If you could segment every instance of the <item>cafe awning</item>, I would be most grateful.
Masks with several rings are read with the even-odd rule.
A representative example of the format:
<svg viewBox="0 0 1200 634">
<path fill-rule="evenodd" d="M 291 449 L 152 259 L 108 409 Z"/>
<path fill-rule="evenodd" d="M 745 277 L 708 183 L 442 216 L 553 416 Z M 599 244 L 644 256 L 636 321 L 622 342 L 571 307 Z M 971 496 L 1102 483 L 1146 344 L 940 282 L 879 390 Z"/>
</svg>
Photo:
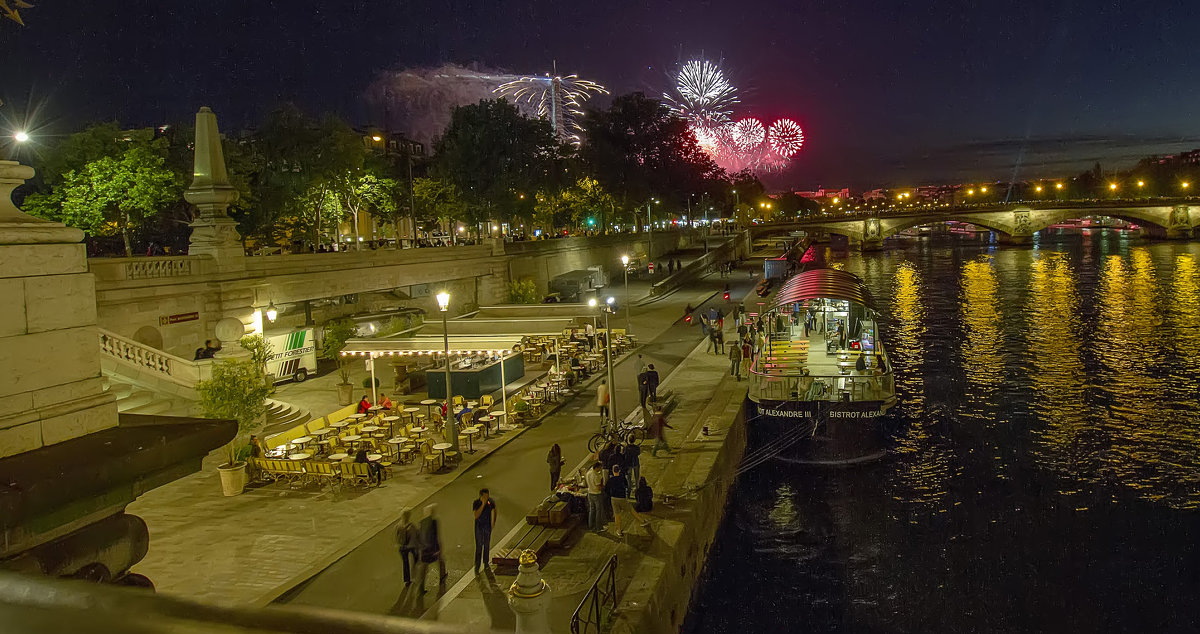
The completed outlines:
<svg viewBox="0 0 1200 634">
<path fill-rule="evenodd" d="M 805 271 L 794 276 L 785 283 L 776 294 L 769 310 L 775 310 L 781 307 L 811 299 L 825 298 L 849 301 L 863 305 L 875 311 L 874 301 L 869 290 L 860 278 L 850 273 L 835 269 L 821 268 Z"/>
<path fill-rule="evenodd" d="M 358 356 L 365 357 L 373 354 L 377 357 L 403 355 L 443 355 L 445 350 L 444 337 L 440 336 L 421 336 L 399 339 L 373 338 L 349 339 L 342 352 L 342 356 Z M 461 336 L 451 335 L 449 339 L 449 347 L 451 355 L 482 354 L 497 354 L 511 351 L 522 342 L 523 337 L 515 335 L 481 337 L 482 336 Z"/>
<path fill-rule="evenodd" d="M 471 316 L 462 321 L 489 319 L 515 319 L 584 318 L 590 319 L 600 314 L 597 308 L 589 306 L 585 303 L 551 303 L 545 304 L 486 306 L 482 306 Z"/>
<path fill-rule="evenodd" d="M 443 332 L 449 332 L 452 337 L 456 335 L 469 336 L 557 336 L 573 326 L 573 320 L 565 318 L 538 319 L 457 319 L 447 321 L 445 331 L 441 320 L 436 319 L 425 322 L 418 334 L 441 336 Z"/>
</svg>

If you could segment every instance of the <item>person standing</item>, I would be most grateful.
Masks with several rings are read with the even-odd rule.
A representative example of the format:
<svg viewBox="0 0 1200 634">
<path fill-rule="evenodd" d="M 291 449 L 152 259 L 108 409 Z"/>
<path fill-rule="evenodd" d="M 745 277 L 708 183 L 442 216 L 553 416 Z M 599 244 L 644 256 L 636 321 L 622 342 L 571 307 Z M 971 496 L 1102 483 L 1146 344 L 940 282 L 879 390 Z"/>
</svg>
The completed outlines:
<svg viewBox="0 0 1200 634">
<path fill-rule="evenodd" d="M 658 372 L 655 369 L 654 364 L 649 364 L 646 374 L 646 381 L 648 392 L 648 396 L 649 400 L 656 402 L 658 401 L 657 391 L 660 381 Z"/>
<path fill-rule="evenodd" d="M 636 481 L 640 475 L 640 458 L 641 448 L 639 444 L 635 442 L 630 442 L 625 445 L 623 471 L 628 475 L 630 483 Z"/>
<path fill-rule="evenodd" d="M 721 355 L 725 355 L 723 328 L 718 327 L 715 331 L 715 345 L 718 350 L 717 354 Z"/>
<path fill-rule="evenodd" d="M 731 363 L 730 370 L 730 374 L 735 376 L 736 380 L 740 381 L 740 368 L 742 357 L 742 349 L 741 344 L 735 343 L 730 346 L 729 357 Z"/>
<path fill-rule="evenodd" d="M 616 533 L 617 537 L 623 537 L 622 526 L 622 514 L 629 510 L 628 498 L 628 486 L 627 481 L 619 465 L 613 465 L 611 474 L 605 485 L 605 492 L 613 506 L 613 515 L 616 526 Z"/>
<path fill-rule="evenodd" d="M 547 462 L 549 466 L 550 476 L 550 486 L 551 492 L 555 490 L 559 481 L 562 467 L 565 462 L 560 446 L 556 443 L 550 448 L 547 458 Z"/>
<path fill-rule="evenodd" d="M 639 396 L 639 406 L 645 409 L 647 399 L 649 395 L 648 373 L 649 369 L 644 369 L 637 375 L 637 379 Z"/>
<path fill-rule="evenodd" d="M 652 420 L 650 432 L 655 441 L 651 453 L 652 457 L 656 457 L 659 450 L 671 451 L 665 436 L 665 429 L 675 429 L 668 424 L 661 408 L 656 406 L 653 420 Z"/>
<path fill-rule="evenodd" d="M 633 508 L 636 517 L 640 519 L 642 528 L 648 526 L 649 522 L 648 518 L 643 517 L 638 514 L 649 513 L 653 507 L 653 491 L 643 476 L 636 481 L 638 481 L 635 491 L 635 503 Z"/>
<path fill-rule="evenodd" d="M 714 354 L 718 354 L 717 350 L 718 344 L 717 331 L 715 328 L 709 331 L 707 339 L 708 339 L 708 344 L 706 347 L 706 352 L 710 352 Z"/>
<path fill-rule="evenodd" d="M 741 356 L 742 370 L 747 376 L 749 379 L 749 373 L 752 356 L 750 343 L 748 337 L 740 342 L 742 355 Z"/>
<path fill-rule="evenodd" d="M 411 510 L 405 509 L 402 513 L 400 522 L 397 528 L 396 537 L 400 555 L 403 563 L 403 577 L 405 585 L 410 585 L 411 579 L 410 557 L 412 561 L 411 566 L 418 566 L 421 547 L 420 532 L 416 524 L 411 521 Z"/>
<path fill-rule="evenodd" d="M 426 580 L 429 566 L 436 561 L 439 565 L 439 584 L 444 583 L 447 575 L 444 561 L 441 551 L 439 529 L 436 514 L 437 503 L 425 507 L 425 514 L 419 526 L 420 542 L 420 594 L 426 594 Z"/>
<path fill-rule="evenodd" d="M 585 476 L 585 480 L 587 488 L 588 510 L 588 523 L 589 529 L 595 532 L 603 531 L 604 519 L 603 497 L 605 478 L 601 462 L 595 461 Z"/>
<path fill-rule="evenodd" d="M 489 565 L 490 553 L 491 532 L 496 522 L 497 510 L 495 503 L 490 497 L 490 491 L 486 488 L 482 488 L 479 493 L 479 497 L 472 503 L 475 525 L 475 543 L 474 570 L 477 575 L 481 567 L 487 569 Z"/>
<path fill-rule="evenodd" d="M 606 379 L 602 379 L 597 389 L 597 404 L 602 420 L 607 420 L 609 416 L 609 400 L 610 402 L 609 387 L 607 384 Z"/>
</svg>

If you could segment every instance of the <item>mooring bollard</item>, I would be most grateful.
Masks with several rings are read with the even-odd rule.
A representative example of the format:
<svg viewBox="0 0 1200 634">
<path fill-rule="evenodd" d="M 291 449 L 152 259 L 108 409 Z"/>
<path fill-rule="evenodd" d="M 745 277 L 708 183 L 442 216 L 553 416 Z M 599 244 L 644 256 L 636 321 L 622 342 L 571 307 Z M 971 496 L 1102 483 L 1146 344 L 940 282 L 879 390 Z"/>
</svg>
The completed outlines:
<svg viewBox="0 0 1200 634">
<path fill-rule="evenodd" d="M 508 601 L 510 607 L 516 615 L 516 634 L 550 634 L 550 630 L 547 614 L 551 596 L 550 586 L 540 577 L 536 554 L 527 548 L 519 557 L 519 571 L 516 579 L 510 587 Z"/>
</svg>

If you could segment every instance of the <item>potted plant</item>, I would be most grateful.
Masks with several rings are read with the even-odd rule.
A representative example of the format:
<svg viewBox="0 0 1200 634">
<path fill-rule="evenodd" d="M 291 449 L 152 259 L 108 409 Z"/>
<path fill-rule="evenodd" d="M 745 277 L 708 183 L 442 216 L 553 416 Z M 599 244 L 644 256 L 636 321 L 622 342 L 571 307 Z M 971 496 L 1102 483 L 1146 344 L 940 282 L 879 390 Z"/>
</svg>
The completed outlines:
<svg viewBox="0 0 1200 634">
<path fill-rule="evenodd" d="M 518 420 L 523 420 L 528 414 L 531 408 L 529 404 L 522 397 L 514 397 L 511 401 L 511 405 L 508 410 L 515 413 Z"/>
<path fill-rule="evenodd" d="M 237 434 L 225 448 L 226 462 L 218 466 L 224 495 L 231 496 L 240 494 L 246 482 L 244 457 L 238 455 L 247 443 L 247 436 L 262 424 L 266 410 L 265 401 L 269 392 L 259 368 L 252 360 L 233 360 L 220 361 L 212 367 L 212 378 L 198 383 L 196 389 L 200 398 L 200 408 L 206 417 L 237 421 L 238 427 Z"/>
<path fill-rule="evenodd" d="M 265 378 L 265 385 L 273 392 L 276 376 L 267 372 L 267 364 L 273 354 L 273 349 L 271 345 L 262 334 L 244 335 L 239 341 L 239 345 L 249 353 L 251 361 L 257 366 Z"/>
<path fill-rule="evenodd" d="M 350 381 L 349 360 L 341 355 L 341 353 L 349 339 L 357 336 L 357 324 L 347 319 L 336 319 L 325 323 L 321 356 L 325 359 L 335 361 L 337 364 L 340 381 L 337 385 L 339 401 L 340 405 L 350 405 L 353 401 L 353 385 Z"/>
</svg>

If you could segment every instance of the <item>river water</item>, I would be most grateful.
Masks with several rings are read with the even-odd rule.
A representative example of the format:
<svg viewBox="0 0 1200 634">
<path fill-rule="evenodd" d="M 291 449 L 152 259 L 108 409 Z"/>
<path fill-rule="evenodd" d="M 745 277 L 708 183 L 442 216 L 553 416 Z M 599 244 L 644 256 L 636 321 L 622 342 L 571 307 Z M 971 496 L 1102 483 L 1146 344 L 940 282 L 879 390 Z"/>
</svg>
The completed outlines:
<svg viewBox="0 0 1200 634">
<path fill-rule="evenodd" d="M 1200 399 L 1200 244 L 1147 242 L 1117 230 L 1051 231 L 1037 235 L 1034 247 L 1003 247 L 965 236 L 910 239 L 879 253 L 861 254 L 829 249 L 825 258 L 864 278 L 889 321 L 883 336 L 895 370 L 900 403 L 893 411 L 898 427 L 890 456 L 873 466 L 839 470 L 811 470 L 771 463 L 740 476 L 685 626 L 685 632 L 1069 632 L 1200 631 Z"/>
</svg>

